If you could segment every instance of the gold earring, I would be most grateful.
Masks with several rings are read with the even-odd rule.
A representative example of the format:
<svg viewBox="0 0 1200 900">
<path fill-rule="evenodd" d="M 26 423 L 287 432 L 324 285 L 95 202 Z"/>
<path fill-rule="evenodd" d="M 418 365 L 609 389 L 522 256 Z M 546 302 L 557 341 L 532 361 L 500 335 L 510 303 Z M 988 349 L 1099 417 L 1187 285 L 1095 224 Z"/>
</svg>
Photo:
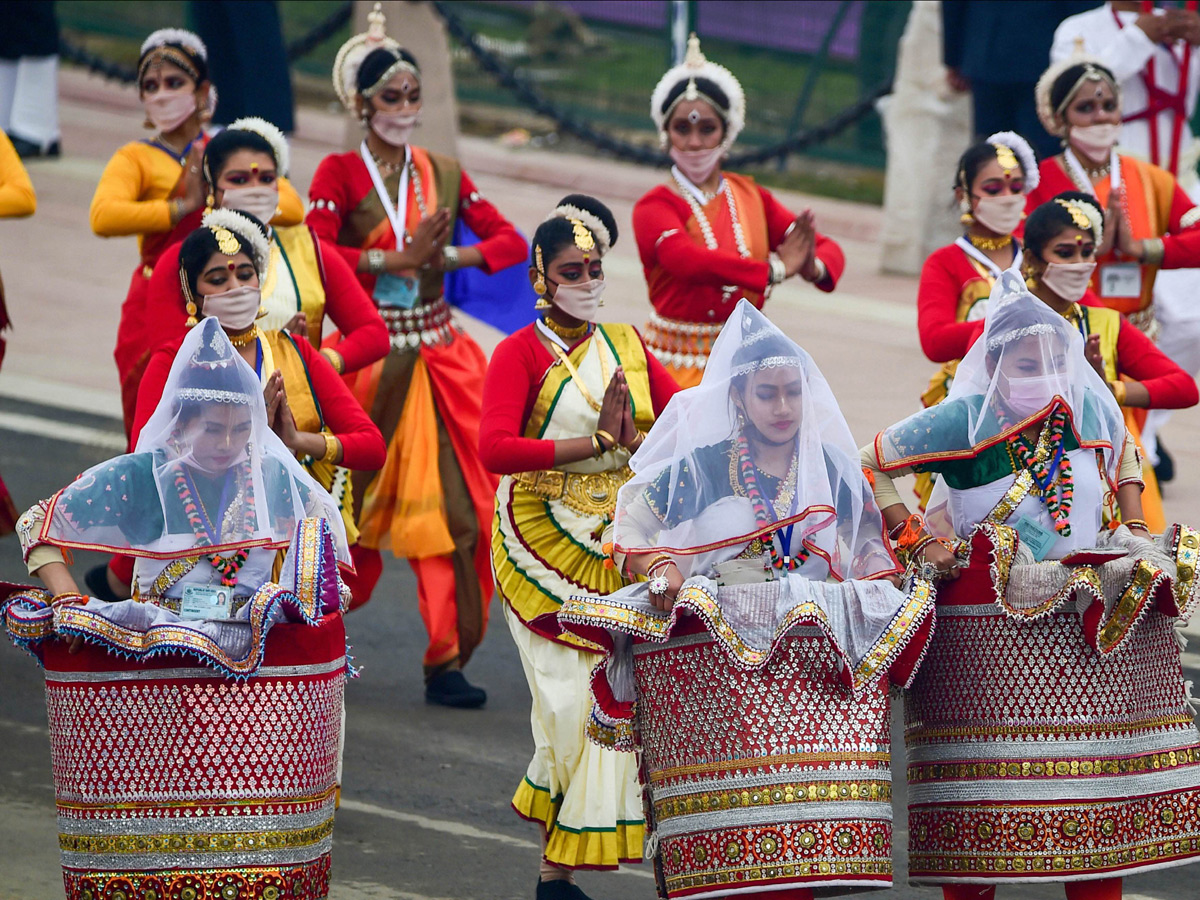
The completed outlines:
<svg viewBox="0 0 1200 900">
<path fill-rule="evenodd" d="M 187 327 L 191 328 L 198 324 L 197 314 L 198 310 L 195 302 L 189 299 L 186 303 L 185 307 L 188 314 Z"/>
<path fill-rule="evenodd" d="M 206 198 L 207 211 L 211 211 L 214 207 L 215 202 L 215 198 L 213 192 L 209 192 Z"/>
<path fill-rule="evenodd" d="M 960 223 L 965 226 L 969 226 L 974 223 L 975 220 L 973 215 L 969 212 L 964 212 L 960 217 Z"/>
<path fill-rule="evenodd" d="M 1031 269 L 1025 269 L 1025 282 L 1027 287 L 1031 290 L 1036 289 L 1039 279 L 1038 275 Z"/>
</svg>

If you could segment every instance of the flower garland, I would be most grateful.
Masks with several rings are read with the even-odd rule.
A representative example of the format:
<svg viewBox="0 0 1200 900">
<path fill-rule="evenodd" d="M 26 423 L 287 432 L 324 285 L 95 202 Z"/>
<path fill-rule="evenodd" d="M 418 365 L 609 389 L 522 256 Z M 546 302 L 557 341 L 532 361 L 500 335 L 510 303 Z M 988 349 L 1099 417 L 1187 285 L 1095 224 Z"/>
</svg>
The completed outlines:
<svg viewBox="0 0 1200 900">
<path fill-rule="evenodd" d="M 1008 445 L 1011 454 L 1020 466 L 1029 470 L 1046 508 L 1054 523 L 1054 528 L 1061 537 L 1071 536 L 1069 517 L 1073 501 L 1074 486 L 1071 464 L 1064 450 L 1064 441 L 1068 414 L 1059 406 L 1052 413 L 1038 442 L 1040 452 L 1036 451 L 1019 431 L 1009 436 Z"/>
<path fill-rule="evenodd" d="M 753 505 L 756 522 L 762 528 L 779 519 L 768 511 L 767 503 L 759 486 L 755 467 L 751 458 L 749 444 L 743 432 L 737 436 L 737 447 L 740 478 Z M 794 570 L 808 560 L 811 552 L 801 543 L 794 556 L 789 553 L 789 547 L 795 522 L 772 533 L 765 533 L 763 538 L 768 547 L 771 564 L 776 569 Z M 781 491 L 787 493 L 786 502 L 789 506 L 795 490 L 796 461 L 794 457 L 788 473 L 781 485 Z M 782 556 L 775 540 L 778 534 L 783 552 Z M 792 491 L 786 491 L 790 484 Z"/>
<path fill-rule="evenodd" d="M 196 537 L 202 540 L 207 538 L 216 544 L 218 536 L 213 534 L 213 530 L 198 494 L 193 494 L 190 479 L 182 464 L 175 475 L 174 485 L 189 525 Z M 239 549 L 229 557 L 214 553 L 205 555 L 209 562 L 221 574 L 221 585 L 228 587 L 236 586 L 240 570 L 247 560 L 249 553 L 248 549 Z M 229 519 L 228 514 L 241 505 L 243 509 L 241 533 L 248 534 L 254 530 L 256 519 L 253 494 L 245 491 L 246 477 L 239 477 L 241 485 L 227 512 L 226 521 L 222 523 L 222 532 Z M 245 474 L 249 475 L 249 466 L 244 462 Z"/>
</svg>

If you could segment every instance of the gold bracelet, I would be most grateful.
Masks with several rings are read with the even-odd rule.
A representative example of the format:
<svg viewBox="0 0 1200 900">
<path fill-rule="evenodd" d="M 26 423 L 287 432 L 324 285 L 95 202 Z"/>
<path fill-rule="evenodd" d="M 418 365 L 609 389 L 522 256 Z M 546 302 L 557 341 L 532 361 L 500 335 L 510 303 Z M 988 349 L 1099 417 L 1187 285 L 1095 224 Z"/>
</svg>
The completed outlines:
<svg viewBox="0 0 1200 900">
<path fill-rule="evenodd" d="M 344 360 L 340 353 L 332 348 L 321 348 L 320 354 L 326 358 L 337 373 L 342 374 L 345 370 Z"/>
<path fill-rule="evenodd" d="M 1160 265 L 1163 261 L 1165 253 L 1164 243 L 1162 239 L 1158 238 L 1152 238 L 1142 240 L 1143 257 L 1142 262 L 1147 265 Z"/>
<path fill-rule="evenodd" d="M 1127 387 L 1125 382 L 1120 380 L 1117 380 L 1107 383 L 1114 396 L 1119 406 L 1124 406 L 1126 402 L 1127 392 Z"/>
<path fill-rule="evenodd" d="M 597 428 L 595 434 L 598 438 L 602 438 L 607 441 L 609 446 L 607 448 L 603 448 L 602 452 L 606 452 L 611 449 L 617 446 L 617 441 L 611 434 L 604 430 Z"/>
<path fill-rule="evenodd" d="M 1144 530 L 1149 531 L 1148 524 L 1144 519 L 1136 518 L 1132 518 L 1130 519 L 1123 519 L 1122 522 L 1127 528 L 1138 527 L 1142 528 Z"/>
<path fill-rule="evenodd" d="M 597 458 L 603 455 L 603 449 L 599 439 L 596 434 L 590 436 L 593 449 L 593 457 Z"/>
<path fill-rule="evenodd" d="M 331 463 L 337 463 L 339 460 L 339 455 L 341 448 L 340 443 L 336 436 L 327 432 L 321 433 L 325 443 L 325 453 L 322 459 Z"/>
</svg>

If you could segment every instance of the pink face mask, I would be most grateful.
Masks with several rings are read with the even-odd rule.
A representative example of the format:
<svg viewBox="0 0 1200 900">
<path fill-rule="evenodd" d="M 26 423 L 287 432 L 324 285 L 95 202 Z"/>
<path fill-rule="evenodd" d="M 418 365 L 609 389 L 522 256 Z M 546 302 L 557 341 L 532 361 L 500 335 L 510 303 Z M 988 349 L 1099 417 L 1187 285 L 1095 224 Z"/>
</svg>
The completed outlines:
<svg viewBox="0 0 1200 900">
<path fill-rule="evenodd" d="M 257 187 L 246 187 L 228 188 L 224 190 L 221 203 L 222 208 L 232 209 L 250 214 L 266 225 L 273 218 L 278 208 L 279 192 L 277 187 L 255 186 Z"/>
<path fill-rule="evenodd" d="M 983 196 L 977 200 L 974 216 L 978 222 L 996 234 L 1007 235 L 1012 233 L 1021 221 L 1026 203 L 1024 194 L 1003 196 Z"/>
<path fill-rule="evenodd" d="M 1075 145 L 1092 161 L 1099 162 L 1107 159 L 1112 148 L 1118 141 L 1121 128 L 1120 124 L 1105 123 L 1086 126 L 1072 127 L 1069 132 L 1069 142 Z"/>
<path fill-rule="evenodd" d="M 711 149 L 691 150 L 680 150 L 672 146 L 669 151 L 669 155 L 683 174 L 694 184 L 702 184 L 717 169 L 724 153 L 724 148 L 719 146 Z"/>
<path fill-rule="evenodd" d="M 400 147 L 407 145 L 418 119 L 418 114 L 405 114 L 397 112 L 376 112 L 369 121 L 370 127 L 380 138 L 391 146 Z"/>
<path fill-rule="evenodd" d="M 258 316 L 261 304 L 260 288 L 247 285 L 241 285 L 224 292 L 207 296 L 203 298 L 202 312 L 207 317 L 216 317 L 224 329 L 235 334 L 249 329 Z"/>
<path fill-rule="evenodd" d="M 197 105 L 194 92 L 184 88 L 175 91 L 160 90 L 142 101 L 148 118 L 160 132 L 171 132 L 197 111 Z"/>
<path fill-rule="evenodd" d="M 1041 277 L 1041 281 L 1061 299 L 1071 302 L 1076 302 L 1082 298 L 1088 287 L 1092 275 L 1096 267 L 1095 261 L 1068 264 L 1050 262 Z"/>
<path fill-rule="evenodd" d="M 1055 373 L 1035 376 L 1019 377 L 1007 377 L 1008 388 L 1005 403 L 1013 413 L 1023 418 L 1034 414 L 1045 408 L 1051 401 L 1055 395 L 1063 392 L 1059 379 Z"/>
</svg>

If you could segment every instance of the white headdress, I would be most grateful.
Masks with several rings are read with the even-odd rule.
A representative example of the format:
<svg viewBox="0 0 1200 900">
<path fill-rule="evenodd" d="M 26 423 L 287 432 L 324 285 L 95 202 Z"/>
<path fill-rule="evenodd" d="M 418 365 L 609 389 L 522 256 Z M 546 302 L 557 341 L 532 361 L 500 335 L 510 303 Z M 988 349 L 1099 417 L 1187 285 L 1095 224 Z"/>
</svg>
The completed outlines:
<svg viewBox="0 0 1200 900">
<path fill-rule="evenodd" d="M 152 32 L 144 41 L 140 49 L 139 56 L 143 56 L 151 49 L 169 44 L 177 44 L 187 49 L 201 59 L 207 61 L 207 49 L 201 38 L 193 32 L 177 28 L 164 28 Z"/>
<path fill-rule="evenodd" d="M 232 209 L 221 208 L 210 210 L 204 214 L 201 225 L 212 231 L 217 238 L 219 247 L 222 253 L 232 256 L 243 250 L 248 251 L 258 273 L 260 284 L 265 280 L 270 254 L 270 249 L 267 241 L 259 227 L 247 215 Z M 239 246 L 235 247 L 228 242 L 231 237 Z"/>
<path fill-rule="evenodd" d="M 384 15 L 380 3 L 376 3 L 368 18 L 368 31 L 353 36 L 342 45 L 335 58 L 332 73 L 333 84 L 340 100 L 349 111 L 355 111 L 354 98 L 358 92 L 357 78 L 362 62 L 376 48 L 386 48 L 394 53 L 396 60 L 373 86 L 361 93 L 369 98 L 399 71 L 409 71 L 419 79 L 420 73 L 416 66 L 400 56 L 401 45 L 386 35 Z"/>
<path fill-rule="evenodd" d="M 688 40 L 687 52 L 683 63 L 668 70 L 660 80 L 651 96 L 651 116 L 665 147 L 667 140 L 667 123 L 675 106 L 682 101 L 705 100 L 725 119 L 725 136 L 721 146 L 727 151 L 745 126 L 745 96 L 739 81 L 727 68 L 707 60 L 701 50 L 698 37 L 693 33 Z M 714 99 L 705 95 L 695 84 L 696 79 L 710 80 L 725 94 L 729 101 L 727 109 Z M 675 86 L 682 82 L 688 83 L 686 89 L 664 110 L 667 97 Z"/>
<path fill-rule="evenodd" d="M 601 257 L 605 255 L 611 247 L 612 242 L 610 232 L 596 215 L 579 207 L 569 204 L 561 204 L 543 221 L 549 221 L 556 218 L 561 218 L 571 221 L 577 221 L 581 223 L 591 232 L 597 243 Z"/>
<path fill-rule="evenodd" d="M 290 169 L 290 154 L 288 144 L 285 136 L 279 128 L 270 122 L 260 117 L 245 117 L 236 120 L 227 126 L 227 130 L 238 130 L 251 132 L 257 134 L 267 141 L 271 146 L 276 163 L 277 171 L 280 176 L 287 176 Z"/>
<path fill-rule="evenodd" d="M 1094 57 L 1078 54 L 1053 64 L 1040 77 L 1035 88 L 1036 109 L 1040 121 L 1048 133 L 1058 137 L 1066 137 L 1067 129 L 1063 112 L 1084 83 L 1104 80 L 1110 84 L 1116 97 L 1120 101 L 1120 87 L 1102 61 Z M 1055 83 L 1067 70 L 1080 65 L 1085 66 L 1082 74 L 1056 107 L 1051 103 L 1051 94 Z"/>
<path fill-rule="evenodd" d="M 140 84 L 147 69 L 163 62 L 168 62 L 180 68 L 198 82 L 201 74 L 197 62 L 207 65 L 207 50 L 202 40 L 195 34 L 186 30 L 175 28 L 165 28 L 154 31 L 146 38 L 140 49 L 137 79 Z M 215 89 L 210 89 L 210 93 L 214 96 L 210 103 L 210 114 L 215 105 Z"/>
<path fill-rule="evenodd" d="M 1011 131 L 1005 131 L 992 134 L 985 141 L 998 148 L 1007 147 L 1015 155 L 1021 166 L 1025 179 L 1025 193 L 1029 193 L 1036 189 L 1040 182 L 1040 173 L 1034 152 L 1028 142 L 1020 135 Z"/>
</svg>

